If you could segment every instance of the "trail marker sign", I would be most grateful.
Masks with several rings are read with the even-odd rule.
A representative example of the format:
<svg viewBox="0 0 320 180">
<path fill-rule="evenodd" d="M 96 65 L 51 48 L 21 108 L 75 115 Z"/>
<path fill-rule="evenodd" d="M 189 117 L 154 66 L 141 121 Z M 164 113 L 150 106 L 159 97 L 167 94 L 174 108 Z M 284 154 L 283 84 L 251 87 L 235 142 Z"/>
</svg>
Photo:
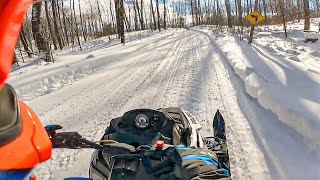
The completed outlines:
<svg viewBox="0 0 320 180">
<path fill-rule="evenodd" d="M 251 13 L 246 16 L 246 19 L 251 23 L 254 25 L 255 25 L 264 20 L 264 18 L 259 12 L 255 11 Z"/>
</svg>

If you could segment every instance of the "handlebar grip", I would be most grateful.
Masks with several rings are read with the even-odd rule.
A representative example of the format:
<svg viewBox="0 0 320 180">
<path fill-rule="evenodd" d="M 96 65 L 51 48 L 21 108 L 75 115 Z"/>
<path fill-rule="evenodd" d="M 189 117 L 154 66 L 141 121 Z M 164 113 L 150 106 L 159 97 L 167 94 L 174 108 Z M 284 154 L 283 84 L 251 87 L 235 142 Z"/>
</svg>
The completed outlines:
<svg viewBox="0 0 320 180">
<path fill-rule="evenodd" d="M 62 132 L 60 133 L 56 133 L 54 137 L 51 138 L 51 142 L 52 142 L 54 148 L 63 148 L 76 149 L 81 148 L 81 142 L 78 141 L 83 137 L 77 132 Z"/>
<path fill-rule="evenodd" d="M 56 130 L 62 129 L 63 127 L 59 125 L 49 125 L 45 126 L 45 128 L 47 132 L 50 137 L 55 137 L 57 133 L 56 134 Z"/>
</svg>

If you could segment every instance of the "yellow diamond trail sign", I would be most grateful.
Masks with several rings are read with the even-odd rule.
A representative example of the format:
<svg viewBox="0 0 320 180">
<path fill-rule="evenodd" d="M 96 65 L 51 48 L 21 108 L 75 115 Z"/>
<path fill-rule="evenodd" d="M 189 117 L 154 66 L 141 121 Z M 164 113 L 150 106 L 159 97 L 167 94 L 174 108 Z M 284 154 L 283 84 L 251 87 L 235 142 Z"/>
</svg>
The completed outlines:
<svg viewBox="0 0 320 180">
<path fill-rule="evenodd" d="M 255 11 L 251 13 L 246 16 L 246 19 L 254 25 L 255 25 L 264 20 L 264 18 L 259 12 Z"/>
</svg>

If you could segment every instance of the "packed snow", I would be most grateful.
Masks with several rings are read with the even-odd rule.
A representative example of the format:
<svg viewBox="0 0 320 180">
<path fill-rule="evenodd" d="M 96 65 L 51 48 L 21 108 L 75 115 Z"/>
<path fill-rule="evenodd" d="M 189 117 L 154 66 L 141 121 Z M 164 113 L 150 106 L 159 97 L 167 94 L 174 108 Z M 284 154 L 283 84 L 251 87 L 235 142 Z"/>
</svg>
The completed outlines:
<svg viewBox="0 0 320 180">
<path fill-rule="evenodd" d="M 301 34 L 291 37 L 296 43 L 298 55 L 294 57 L 289 55 L 292 48 L 289 42 L 284 48 L 281 39 L 274 31 L 260 29 L 253 44 L 249 47 L 245 41 L 239 41 L 236 34 L 216 34 L 211 27 L 203 27 L 190 30 L 172 29 L 123 44 L 105 45 L 97 43 L 89 52 L 60 52 L 55 55 L 56 63 L 29 64 L 33 62 L 22 63 L 19 68 L 14 68 L 8 81 L 17 89 L 18 93 L 39 115 L 44 124 L 61 124 L 65 131 L 77 131 L 85 137 L 92 140 L 100 139 L 112 118 L 120 116 L 126 111 L 136 108 L 155 108 L 173 106 L 179 106 L 193 113 L 203 126 L 203 135 L 212 135 L 212 122 L 215 112 L 218 108 L 225 119 L 232 174 L 232 179 L 320 179 L 320 158 L 316 151 L 319 146 L 319 111 L 319 87 L 318 50 L 312 46 L 304 45 L 305 51 L 299 51 L 299 42 L 303 43 Z M 52 159 L 38 166 L 37 171 L 39 179 L 60 179 L 70 176 L 80 176 L 87 177 L 92 150 L 76 150 L 54 149 Z M 269 37 L 263 36 L 266 32 L 279 39 L 272 47 L 262 43 Z M 315 58 L 311 61 L 298 57 L 304 53 Z M 273 50 L 280 46 L 283 50 Z M 270 53 L 271 49 L 278 53 Z"/>
<path fill-rule="evenodd" d="M 274 112 L 282 122 L 297 132 L 304 137 L 310 147 L 316 151 L 320 149 L 320 68 L 320 62 L 318 42 L 305 44 L 303 37 L 304 32 L 300 31 L 303 27 L 303 22 L 299 23 L 289 23 L 288 28 L 290 30 L 288 40 L 283 40 L 284 32 L 280 30 L 282 26 L 272 26 L 268 28 L 258 28 L 257 37 L 250 46 L 246 40 L 240 41 L 239 35 L 234 35 L 214 34 L 214 40 L 217 45 L 231 65 L 238 76 L 244 81 L 246 90 L 249 95 L 257 99 L 262 106 Z M 312 19 L 312 29 L 319 28 L 319 19 Z"/>
</svg>

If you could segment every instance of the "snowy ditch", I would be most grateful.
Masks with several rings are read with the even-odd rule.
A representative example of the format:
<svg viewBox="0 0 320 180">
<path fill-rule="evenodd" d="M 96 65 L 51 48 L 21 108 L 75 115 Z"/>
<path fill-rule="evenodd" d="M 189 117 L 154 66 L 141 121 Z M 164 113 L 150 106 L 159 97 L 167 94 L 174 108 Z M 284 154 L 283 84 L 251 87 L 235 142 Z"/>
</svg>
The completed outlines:
<svg viewBox="0 0 320 180">
<path fill-rule="evenodd" d="M 106 59 L 100 58 L 100 56 L 114 51 L 116 50 L 110 50 L 106 52 L 104 49 L 114 47 L 118 45 L 122 46 L 118 39 L 114 41 L 110 42 L 106 36 L 101 38 L 82 43 L 84 51 L 79 51 L 79 46 L 71 47 L 67 47 L 63 50 L 58 50 L 54 52 L 57 62 L 52 64 L 45 63 L 37 64 L 31 61 L 24 63 L 20 62 L 22 69 L 14 66 L 8 80 L 8 83 L 14 86 L 21 99 L 28 101 L 70 85 L 79 80 L 105 67 L 109 64 L 115 62 L 115 59 Z M 127 34 L 127 42 L 137 43 L 141 40 L 147 38 L 153 38 L 153 35 L 158 34 L 158 32 L 146 31 L 141 31 L 137 32 L 132 32 Z M 160 36 L 167 36 L 165 34 L 160 33 Z M 175 31 L 173 30 L 168 30 L 168 32 Z"/>
<path fill-rule="evenodd" d="M 47 94 L 72 84 L 76 81 L 84 77 L 93 73 L 101 68 L 102 62 L 98 60 L 94 60 L 89 63 L 82 63 L 74 65 L 67 65 L 59 71 L 55 71 L 49 74 L 44 74 L 40 77 L 36 77 L 30 81 L 23 81 L 19 83 L 13 83 L 16 90 L 22 99 L 26 100 L 30 100 L 42 95 Z"/>
<path fill-rule="evenodd" d="M 294 62 L 291 64 L 281 64 L 275 60 L 275 58 L 256 47 L 247 45 L 246 42 L 239 43 L 237 39 L 231 36 L 212 34 L 209 32 L 204 30 L 204 32 L 210 34 L 220 51 L 225 57 L 236 73 L 244 82 L 246 91 L 249 95 L 258 100 L 262 107 L 270 110 L 278 116 L 279 120 L 300 134 L 308 145 L 314 150 L 320 149 L 320 90 L 319 77 L 310 80 L 308 76 L 304 74 L 308 71 L 302 66 L 300 62 Z M 293 86 L 291 81 L 296 81 Z"/>
</svg>

